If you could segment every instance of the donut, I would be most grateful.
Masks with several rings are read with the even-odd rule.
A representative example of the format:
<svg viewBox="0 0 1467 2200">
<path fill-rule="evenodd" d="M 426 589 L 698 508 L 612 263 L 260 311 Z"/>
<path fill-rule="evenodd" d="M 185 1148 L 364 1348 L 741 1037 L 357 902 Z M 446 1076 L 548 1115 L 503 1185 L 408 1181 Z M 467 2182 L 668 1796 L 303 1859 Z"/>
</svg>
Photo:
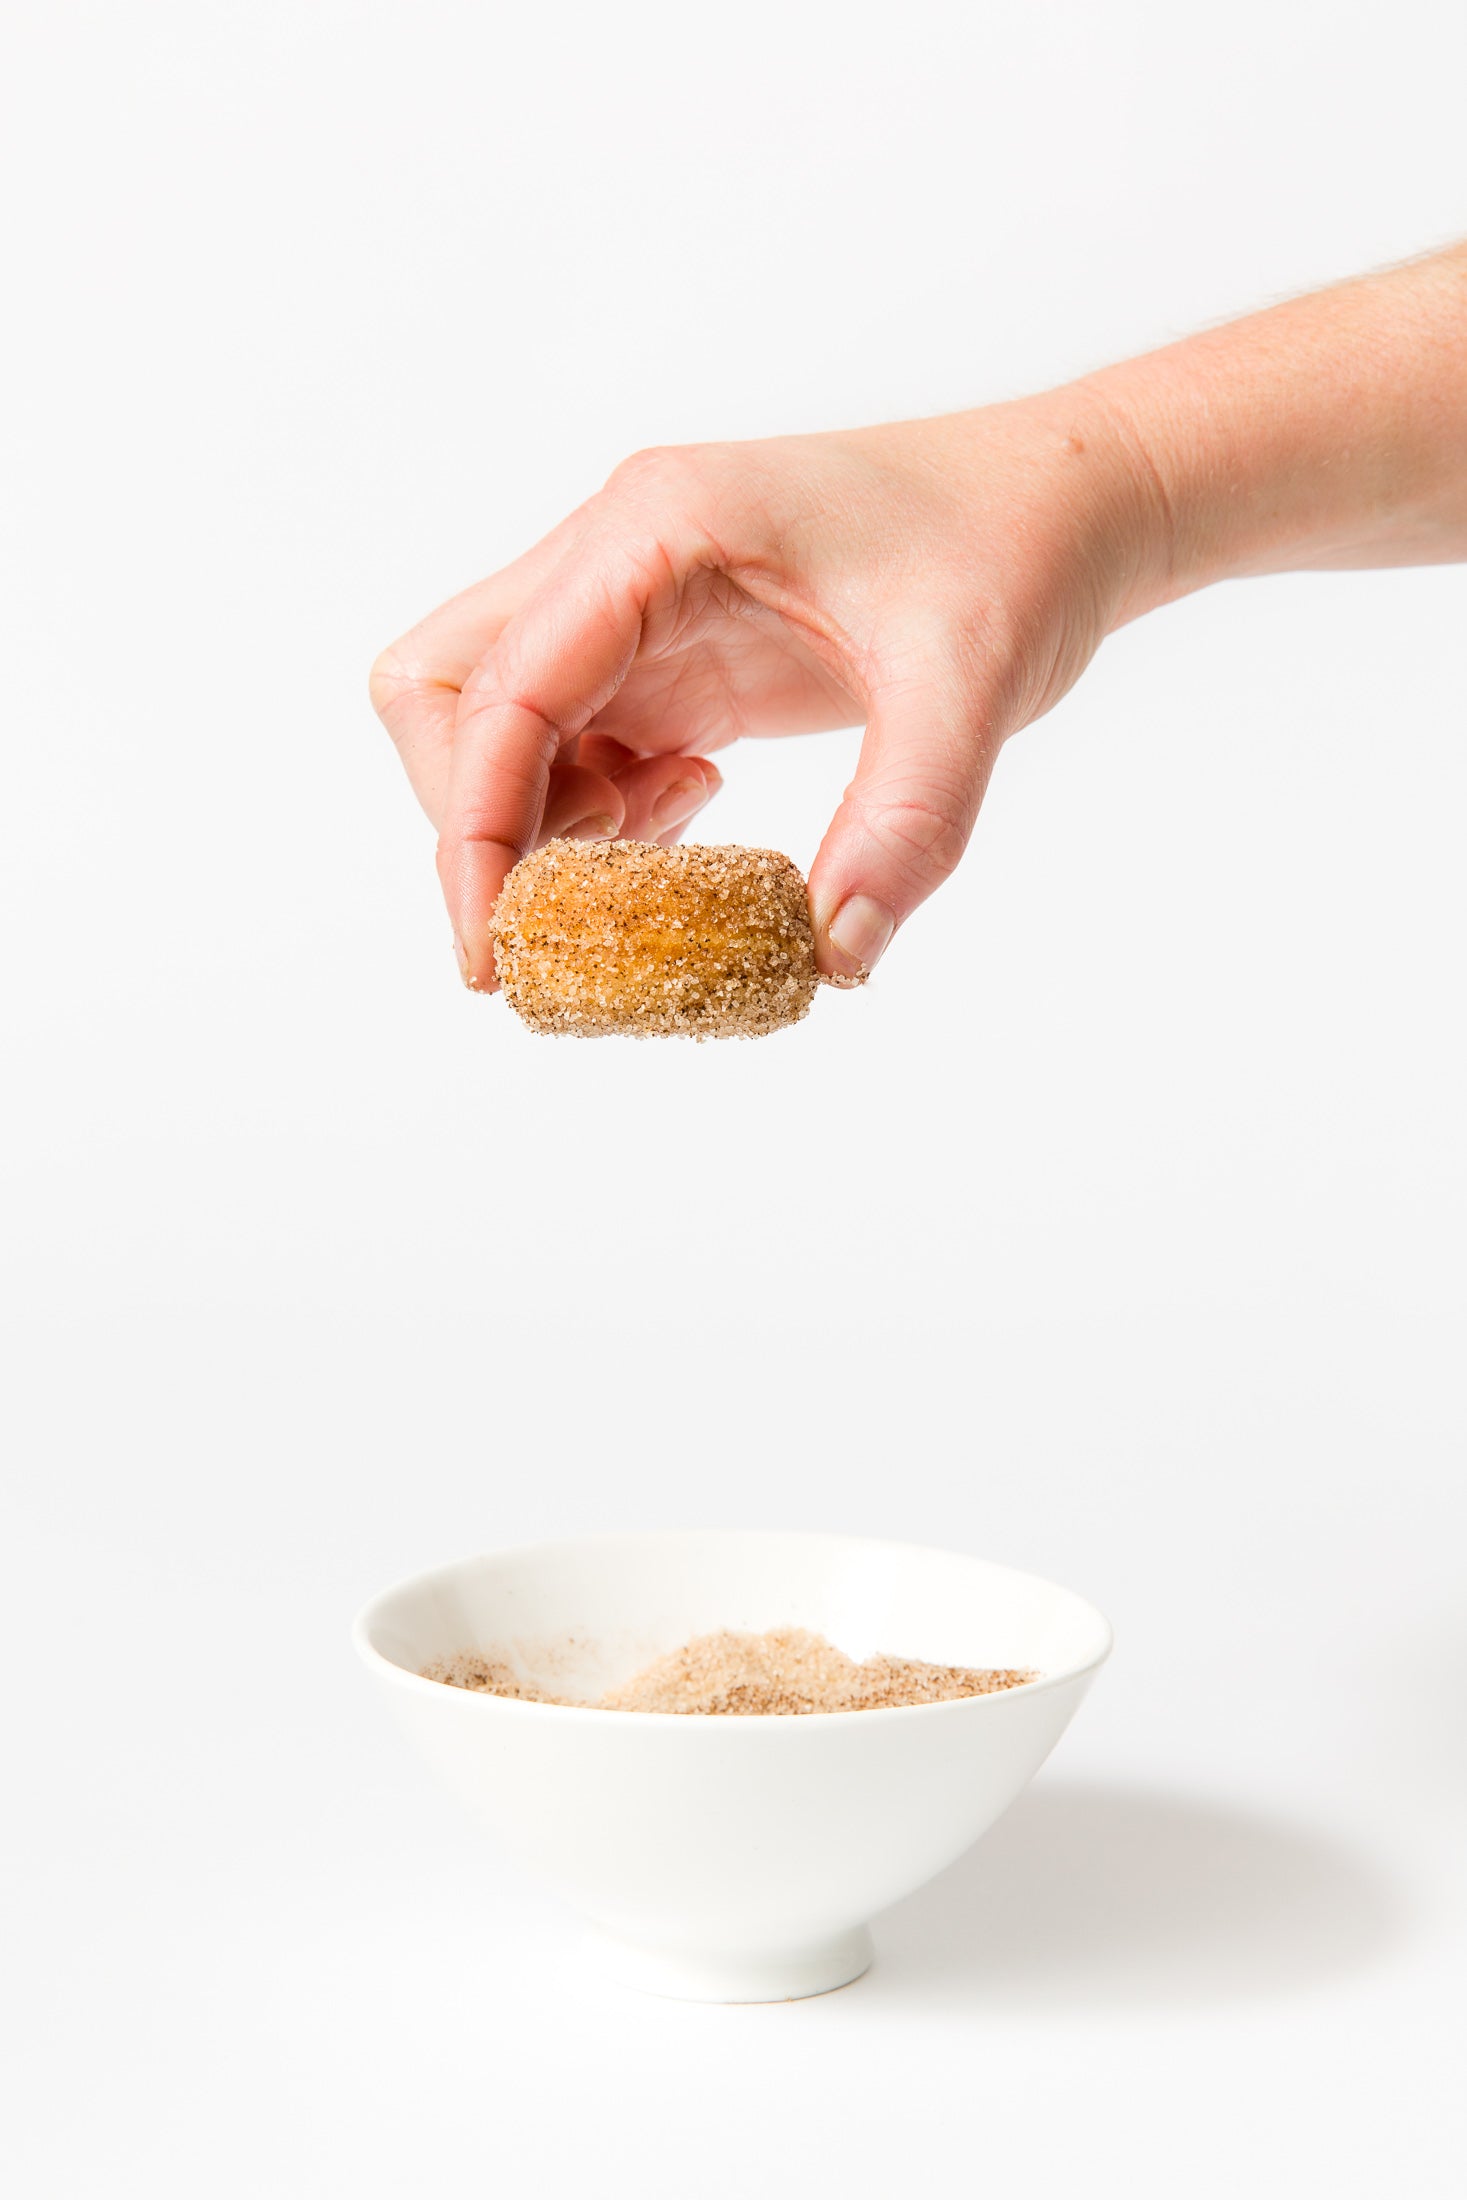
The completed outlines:
<svg viewBox="0 0 1467 2200">
<path fill-rule="evenodd" d="M 641 842 L 553 840 L 518 863 L 506 880 L 494 913 L 492 932 L 498 974 L 509 1005 L 534 1032 L 556 1035 L 719 1038 L 764 1036 L 804 1018 L 819 984 L 805 881 L 790 859 L 777 851 L 736 846 L 661 846 Z"/>
</svg>

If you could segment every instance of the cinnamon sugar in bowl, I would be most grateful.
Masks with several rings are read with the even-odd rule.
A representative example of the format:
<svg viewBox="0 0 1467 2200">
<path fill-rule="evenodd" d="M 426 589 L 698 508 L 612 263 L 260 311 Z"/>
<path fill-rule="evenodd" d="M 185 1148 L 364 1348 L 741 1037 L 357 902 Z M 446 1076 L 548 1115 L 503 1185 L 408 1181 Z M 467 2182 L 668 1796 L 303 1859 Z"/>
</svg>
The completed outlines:
<svg viewBox="0 0 1467 2200">
<path fill-rule="evenodd" d="M 418 1752 L 486 1828 L 505 1869 L 530 1871 L 590 1923 L 596 1955 L 623 1982 L 677 1997 L 718 2001 L 780 2000 L 826 1991 L 859 1976 L 872 1959 L 869 1920 L 949 1865 L 1009 1806 L 1059 1739 L 1110 1648 L 1110 1628 L 1089 1603 L 1052 1583 L 977 1559 L 923 1547 L 815 1534 L 709 1532 L 607 1537 L 489 1553 L 404 1582 L 377 1597 L 356 1621 L 355 1644 L 391 1712 Z M 1011 1679 L 980 1692 L 791 1715 L 608 1707 L 600 1703 L 706 1636 L 773 1633 L 819 1636 L 849 1663 L 895 1658 Z M 516 1694 L 426 1678 L 425 1670 L 466 1656 L 517 1675 Z"/>
</svg>

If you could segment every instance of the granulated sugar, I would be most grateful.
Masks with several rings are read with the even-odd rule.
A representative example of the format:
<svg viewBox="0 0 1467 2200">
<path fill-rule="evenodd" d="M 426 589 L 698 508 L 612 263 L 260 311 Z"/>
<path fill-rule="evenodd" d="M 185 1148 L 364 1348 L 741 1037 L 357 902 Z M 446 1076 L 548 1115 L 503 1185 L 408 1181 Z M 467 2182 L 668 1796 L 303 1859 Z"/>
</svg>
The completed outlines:
<svg viewBox="0 0 1467 2200">
<path fill-rule="evenodd" d="M 631 1679 L 591 1702 L 592 1709 L 707 1715 L 793 1715 L 888 1708 L 986 1695 L 1014 1687 L 1039 1677 L 1030 1670 L 951 1667 L 882 1654 L 857 1663 L 819 1634 L 793 1627 L 758 1633 L 720 1632 L 701 1636 L 658 1658 Z M 577 1700 L 548 1692 L 521 1678 L 507 1661 L 465 1652 L 423 1668 L 423 1677 L 460 1688 L 538 1703 L 566 1704 Z"/>
</svg>

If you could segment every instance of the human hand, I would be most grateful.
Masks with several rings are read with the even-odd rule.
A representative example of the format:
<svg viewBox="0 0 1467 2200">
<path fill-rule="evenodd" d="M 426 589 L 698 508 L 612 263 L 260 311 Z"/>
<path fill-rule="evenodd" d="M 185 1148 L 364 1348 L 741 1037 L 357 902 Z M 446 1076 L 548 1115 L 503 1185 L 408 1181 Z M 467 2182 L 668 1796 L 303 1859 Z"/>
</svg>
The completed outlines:
<svg viewBox="0 0 1467 2200">
<path fill-rule="evenodd" d="M 860 761 L 809 875 L 817 961 L 834 982 L 860 982 L 905 917 L 951 872 L 965 847 L 999 745 L 1065 693 L 1108 630 L 1128 617 L 1228 574 L 1467 558 L 1467 244 L 1289 303 L 1028 401 L 866 431 L 645 452 L 524 558 L 441 609 L 378 659 L 372 693 L 439 836 L 439 869 L 467 982 L 493 985 L 489 923 L 503 877 L 524 852 L 555 833 L 673 839 L 720 783 L 705 754 L 737 739 L 865 723 Z"/>
<path fill-rule="evenodd" d="M 1108 407 L 1076 390 L 969 414 L 857 432 L 644 452 L 618 469 L 607 487 L 516 563 L 447 604 L 386 652 L 373 669 L 372 696 L 440 839 L 438 861 L 462 972 L 471 986 L 494 985 L 489 923 L 503 879 L 522 854 L 554 835 L 674 840 L 721 783 L 707 755 L 742 737 L 805 733 L 865 722 L 860 761 L 809 874 L 818 964 L 834 982 L 858 983 L 876 963 L 896 927 L 954 868 L 967 843 L 999 745 L 1063 695 L 1142 582 L 1155 536 L 1154 492 Z"/>
</svg>

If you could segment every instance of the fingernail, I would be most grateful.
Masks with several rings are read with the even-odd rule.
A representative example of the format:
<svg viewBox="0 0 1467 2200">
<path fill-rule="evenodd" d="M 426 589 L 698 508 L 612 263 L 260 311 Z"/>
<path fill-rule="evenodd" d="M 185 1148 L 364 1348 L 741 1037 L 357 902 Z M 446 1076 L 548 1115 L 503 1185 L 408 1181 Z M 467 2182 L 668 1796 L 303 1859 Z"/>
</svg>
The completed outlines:
<svg viewBox="0 0 1467 2200">
<path fill-rule="evenodd" d="M 465 986 L 472 986 L 473 981 L 466 951 L 460 938 L 455 931 L 452 942 L 461 980 Z"/>
<path fill-rule="evenodd" d="M 683 824 L 705 805 L 710 793 L 702 780 L 683 779 L 672 783 L 659 795 L 651 810 L 650 825 L 654 836 Z"/>
<path fill-rule="evenodd" d="M 565 829 L 561 837 L 577 840 L 595 841 L 616 838 L 618 830 L 616 823 L 609 815 L 599 815 L 583 819 Z"/>
<path fill-rule="evenodd" d="M 855 985 L 863 982 L 880 959 L 896 930 L 894 917 L 882 904 L 867 896 L 858 894 L 850 897 L 841 905 L 827 927 L 829 942 L 839 956 L 851 967 L 847 972 L 829 974 L 836 984 Z"/>
</svg>

